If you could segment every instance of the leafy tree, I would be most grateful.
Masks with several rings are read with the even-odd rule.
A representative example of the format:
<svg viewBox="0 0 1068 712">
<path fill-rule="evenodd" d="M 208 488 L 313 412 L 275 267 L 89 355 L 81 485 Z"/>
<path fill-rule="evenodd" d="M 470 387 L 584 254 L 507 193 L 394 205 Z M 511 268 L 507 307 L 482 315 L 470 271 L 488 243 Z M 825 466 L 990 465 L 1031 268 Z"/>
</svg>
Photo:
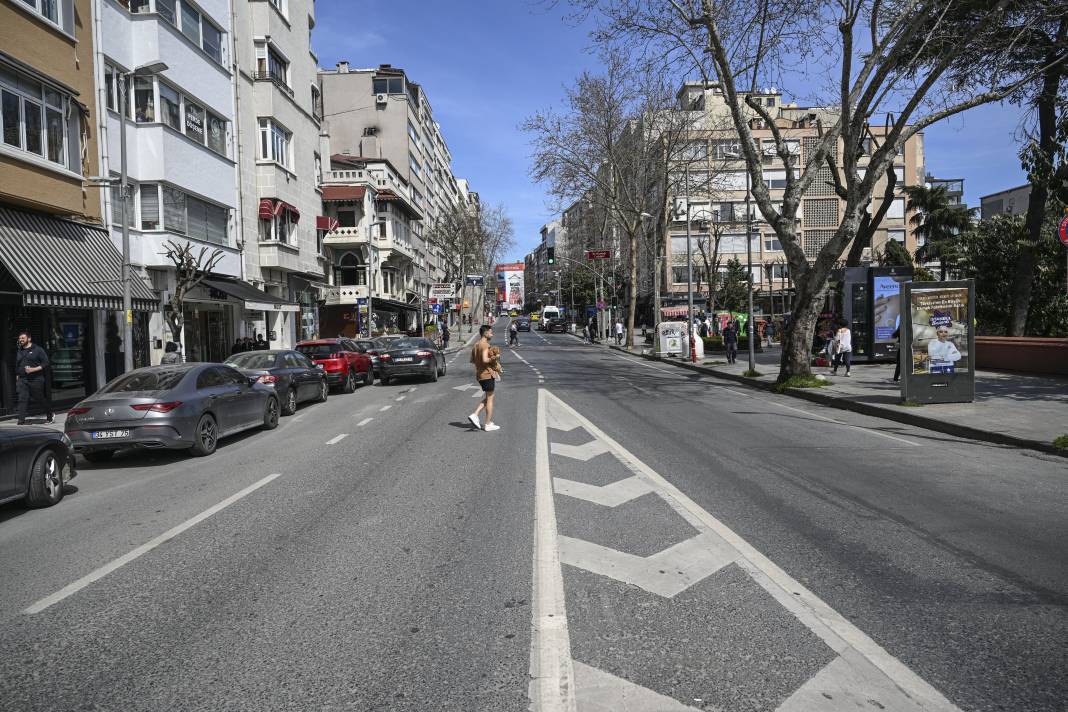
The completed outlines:
<svg viewBox="0 0 1068 712">
<path fill-rule="evenodd" d="M 916 235 L 924 240 L 924 244 L 917 251 L 917 260 L 922 263 L 938 259 L 941 280 L 947 279 L 947 270 L 955 264 L 960 233 L 970 228 L 972 222 L 971 211 L 964 206 L 954 205 L 949 202 L 948 191 L 945 185 L 924 186 L 918 185 L 904 187 L 908 203 L 908 210 L 918 211 L 910 218 L 910 224 L 914 227 Z"/>
<path fill-rule="evenodd" d="M 915 264 L 913 257 L 902 244 L 894 240 L 888 240 L 882 250 L 876 253 L 876 263 L 881 266 L 914 266 L 914 281 L 935 281 L 935 276 L 924 266 Z"/>
<path fill-rule="evenodd" d="M 723 276 L 717 296 L 718 305 L 728 311 L 744 311 L 747 307 L 747 273 L 745 268 L 737 258 L 732 258 L 726 262 L 726 271 Z"/>
</svg>

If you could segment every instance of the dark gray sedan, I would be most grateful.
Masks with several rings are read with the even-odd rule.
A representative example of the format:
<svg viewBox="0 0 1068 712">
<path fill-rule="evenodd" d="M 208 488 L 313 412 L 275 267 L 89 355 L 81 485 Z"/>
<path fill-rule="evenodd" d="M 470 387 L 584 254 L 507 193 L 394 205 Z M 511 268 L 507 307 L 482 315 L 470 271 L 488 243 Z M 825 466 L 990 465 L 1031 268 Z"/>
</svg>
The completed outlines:
<svg viewBox="0 0 1068 712">
<path fill-rule="evenodd" d="M 431 382 L 446 374 L 446 365 L 444 353 L 432 342 L 425 338 L 402 338 L 390 342 L 384 351 L 379 354 L 382 382 L 387 384 L 397 377 L 410 376 L 420 376 Z"/>
<path fill-rule="evenodd" d="M 306 401 L 323 402 L 327 400 L 329 392 L 325 371 L 300 352 L 289 350 L 265 350 L 240 353 L 231 357 L 224 363 L 239 370 L 247 376 L 254 376 L 259 383 L 273 386 L 281 404 L 281 414 L 285 416 L 293 415 L 296 411 L 299 403 Z"/>
<path fill-rule="evenodd" d="M 57 429 L 43 426 L 30 426 L 0 425 L 0 503 L 22 499 L 31 507 L 50 506 L 59 502 L 63 497 L 65 484 L 76 475 L 75 460 L 70 439 Z"/>
<path fill-rule="evenodd" d="M 141 368 L 116 378 L 99 391 L 69 410 L 65 428 L 75 450 L 92 462 L 109 460 L 117 450 L 126 448 L 187 449 L 194 455 L 203 456 L 213 454 L 221 438 L 252 428 L 274 429 L 278 425 L 280 402 L 272 386 L 261 384 L 256 377 L 247 376 L 227 365 L 210 363 L 194 363 Z"/>
</svg>

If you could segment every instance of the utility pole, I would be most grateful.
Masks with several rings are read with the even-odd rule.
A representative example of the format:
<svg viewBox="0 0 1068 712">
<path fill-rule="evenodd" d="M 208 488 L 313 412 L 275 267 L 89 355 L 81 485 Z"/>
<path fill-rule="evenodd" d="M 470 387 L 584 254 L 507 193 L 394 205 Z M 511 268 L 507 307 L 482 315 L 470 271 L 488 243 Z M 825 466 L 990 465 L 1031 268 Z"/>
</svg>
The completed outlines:
<svg viewBox="0 0 1068 712">
<path fill-rule="evenodd" d="M 755 351 L 754 336 L 755 326 L 754 321 L 752 259 L 752 216 L 750 208 L 750 197 L 751 189 L 750 174 L 747 166 L 746 173 L 746 234 L 747 256 L 747 284 L 748 314 L 747 318 L 749 369 L 750 373 L 755 371 Z"/>
<path fill-rule="evenodd" d="M 685 166 L 685 182 L 687 199 L 686 206 L 686 234 L 687 256 L 687 311 L 686 342 L 689 346 L 690 361 L 696 363 L 696 349 L 693 334 L 693 260 L 691 226 L 692 217 L 690 209 L 690 191 L 689 162 Z"/>
</svg>

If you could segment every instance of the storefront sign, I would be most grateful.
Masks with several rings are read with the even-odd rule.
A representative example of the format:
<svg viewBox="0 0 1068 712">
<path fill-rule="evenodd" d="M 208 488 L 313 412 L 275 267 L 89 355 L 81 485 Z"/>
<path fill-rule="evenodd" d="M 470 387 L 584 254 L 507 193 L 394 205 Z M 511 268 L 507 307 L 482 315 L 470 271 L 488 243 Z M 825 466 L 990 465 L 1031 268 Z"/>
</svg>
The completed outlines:
<svg viewBox="0 0 1068 712">
<path fill-rule="evenodd" d="M 964 281 L 933 283 L 912 283 L 903 285 L 906 323 L 904 327 L 905 345 L 902 356 L 902 398 L 922 402 L 970 402 L 974 400 L 974 305 L 973 300 L 974 282 Z"/>
</svg>

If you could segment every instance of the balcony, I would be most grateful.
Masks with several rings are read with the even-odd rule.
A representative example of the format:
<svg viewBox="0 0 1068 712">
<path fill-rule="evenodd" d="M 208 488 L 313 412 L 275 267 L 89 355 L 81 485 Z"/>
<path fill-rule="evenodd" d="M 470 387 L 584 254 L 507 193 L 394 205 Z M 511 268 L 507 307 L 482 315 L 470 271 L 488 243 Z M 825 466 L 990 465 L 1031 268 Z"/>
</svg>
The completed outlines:
<svg viewBox="0 0 1068 712">
<path fill-rule="evenodd" d="M 368 244 L 366 228 L 361 228 L 359 225 L 351 227 L 339 227 L 325 236 L 323 241 L 324 245 L 335 247 L 351 247 Z"/>
<path fill-rule="evenodd" d="M 258 72 L 253 72 L 253 77 L 254 81 L 264 81 L 273 83 L 279 89 L 292 98 L 294 97 L 294 90 L 286 83 L 284 78 L 267 72 Z"/>
</svg>

